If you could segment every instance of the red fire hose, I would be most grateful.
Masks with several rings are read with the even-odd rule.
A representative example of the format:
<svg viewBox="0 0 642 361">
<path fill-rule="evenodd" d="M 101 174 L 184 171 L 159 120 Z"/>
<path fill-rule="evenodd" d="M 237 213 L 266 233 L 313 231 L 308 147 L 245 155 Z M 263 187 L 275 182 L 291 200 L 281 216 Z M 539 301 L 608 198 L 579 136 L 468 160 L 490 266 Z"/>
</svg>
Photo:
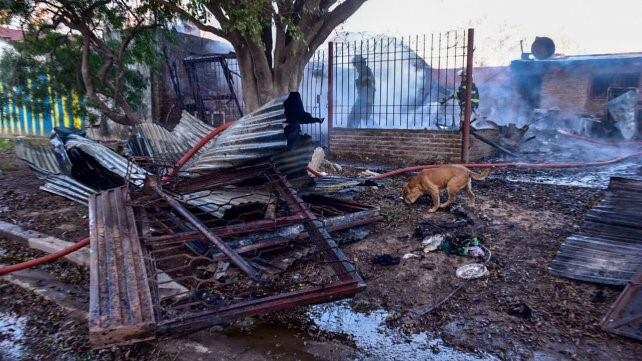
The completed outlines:
<svg viewBox="0 0 642 361">
<path fill-rule="evenodd" d="M 229 121 L 212 130 L 200 140 L 180 158 L 174 166 L 164 178 L 163 176 L 163 180 L 168 180 L 175 177 L 183 166 L 204 146 L 211 140 L 222 132 L 234 123 L 233 121 Z"/>
<path fill-rule="evenodd" d="M 0 269 L 0 276 L 17 271 L 22 270 L 46 263 L 51 262 L 65 256 L 78 250 L 88 245 L 89 243 L 89 238 L 84 238 L 76 243 L 64 249 L 54 253 L 38 258 L 16 264 L 1 268 Z"/>
<path fill-rule="evenodd" d="M 600 140 L 582 136 L 568 132 L 560 130 L 558 130 L 558 133 L 575 139 L 581 140 L 595 144 L 614 146 L 631 145 L 642 145 L 642 141 L 622 141 L 612 142 Z"/>
<path fill-rule="evenodd" d="M 578 163 L 525 163 L 521 162 L 505 163 L 474 163 L 460 164 L 468 168 L 481 168 L 498 169 L 513 168 L 536 169 L 557 169 L 580 168 L 603 166 L 620 162 L 630 158 L 638 157 L 642 156 L 642 151 L 638 151 L 626 155 L 602 161 Z M 380 179 L 395 175 L 432 168 L 443 166 L 440 164 L 434 164 L 432 165 L 422 165 L 396 169 L 373 177 L 370 179 Z"/>
</svg>

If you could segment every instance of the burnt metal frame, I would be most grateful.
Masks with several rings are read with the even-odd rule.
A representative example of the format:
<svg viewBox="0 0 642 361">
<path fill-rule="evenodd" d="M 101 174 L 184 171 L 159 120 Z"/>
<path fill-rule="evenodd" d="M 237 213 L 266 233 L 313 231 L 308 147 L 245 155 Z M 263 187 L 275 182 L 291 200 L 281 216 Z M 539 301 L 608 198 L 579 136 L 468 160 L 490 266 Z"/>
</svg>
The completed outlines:
<svg viewBox="0 0 642 361">
<path fill-rule="evenodd" d="M 240 116 L 243 116 L 243 110 L 234 89 L 232 77 L 232 74 L 227 63 L 228 59 L 236 59 L 235 53 L 230 53 L 226 54 L 214 54 L 195 57 L 188 57 L 183 60 L 183 63 L 188 76 L 188 81 L 193 93 L 196 109 L 199 114 L 200 120 L 205 121 L 205 105 L 200 90 L 200 84 L 198 74 L 196 70 L 196 64 L 203 63 L 217 63 L 221 66 L 223 74 L 226 80 L 230 93 L 229 95 L 216 97 L 212 100 L 230 100 L 234 101 Z"/>
<path fill-rule="evenodd" d="M 622 293 L 618 296 L 617 300 L 613 303 L 601 322 L 601 326 L 605 331 L 639 340 L 642 340 L 642 311 L 639 307 L 642 302 L 642 269 L 627 285 Z"/>
<path fill-rule="evenodd" d="M 365 288 L 365 283 L 354 267 L 329 234 L 325 224 L 314 215 L 306 206 L 286 177 L 279 172 L 272 164 L 267 166 L 265 175 L 281 198 L 286 202 L 292 211 L 291 215 L 278 220 L 265 222 L 259 221 L 246 223 L 241 226 L 233 226 L 221 227 L 217 230 L 211 229 L 210 233 L 214 235 L 218 232 L 230 234 L 237 232 L 247 232 L 249 224 L 257 230 L 265 230 L 274 229 L 286 224 L 302 223 L 307 234 L 299 234 L 297 239 L 307 235 L 318 248 L 322 251 L 334 273 L 339 280 L 328 284 L 251 300 L 247 300 L 217 308 L 212 309 L 157 322 L 156 331 L 158 335 L 167 335 L 179 332 L 193 331 L 231 320 L 252 315 L 258 315 L 273 311 L 281 310 L 297 306 L 345 298 Z M 284 245 L 284 241 L 276 239 L 271 239 L 253 247 L 249 246 L 247 250 L 231 250 L 232 253 L 240 258 L 239 252 Z M 171 237 L 180 237 L 196 236 L 199 232 L 188 232 L 180 234 L 175 234 Z M 158 274 L 152 262 L 147 262 L 148 274 Z M 152 294 L 158 294 L 158 289 L 153 289 Z M 213 261 L 225 256 L 215 257 Z M 154 286 L 150 281 L 150 288 Z"/>
</svg>

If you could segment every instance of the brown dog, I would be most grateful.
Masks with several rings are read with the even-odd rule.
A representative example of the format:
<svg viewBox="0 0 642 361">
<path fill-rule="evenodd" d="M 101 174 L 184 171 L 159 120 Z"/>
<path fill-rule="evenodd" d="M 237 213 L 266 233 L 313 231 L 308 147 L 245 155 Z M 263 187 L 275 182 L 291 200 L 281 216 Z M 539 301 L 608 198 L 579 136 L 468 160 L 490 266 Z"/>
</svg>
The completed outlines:
<svg viewBox="0 0 642 361">
<path fill-rule="evenodd" d="M 428 212 L 435 212 L 439 208 L 445 208 L 454 202 L 458 192 L 465 188 L 472 207 L 475 205 L 475 196 L 472 191 L 471 178 L 477 180 L 484 180 L 489 174 L 488 168 L 480 173 L 475 173 L 463 166 L 459 165 L 445 165 L 437 168 L 425 169 L 411 179 L 404 188 L 403 193 L 403 199 L 408 204 L 412 204 L 421 196 L 425 194 L 429 194 L 433 202 L 433 206 Z M 445 189 L 448 191 L 448 200 L 444 203 L 440 205 L 440 192 Z"/>
</svg>

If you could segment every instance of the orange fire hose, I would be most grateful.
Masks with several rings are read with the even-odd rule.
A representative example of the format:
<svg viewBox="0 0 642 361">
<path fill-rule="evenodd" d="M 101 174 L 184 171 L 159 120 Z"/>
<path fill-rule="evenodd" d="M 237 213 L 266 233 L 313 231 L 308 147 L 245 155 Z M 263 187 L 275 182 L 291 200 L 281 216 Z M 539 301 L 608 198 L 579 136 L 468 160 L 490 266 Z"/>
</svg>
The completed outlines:
<svg viewBox="0 0 642 361">
<path fill-rule="evenodd" d="M 580 168 L 594 167 L 607 165 L 617 163 L 628 159 L 642 156 L 642 151 L 638 151 L 626 155 L 602 161 L 573 163 L 525 163 L 521 162 L 503 163 L 474 163 L 460 164 L 468 168 L 480 168 L 499 169 L 512 168 L 535 169 L 557 169 Z M 422 165 L 402 168 L 394 170 L 373 177 L 370 179 L 380 179 L 395 175 L 432 168 L 440 167 L 443 164 L 434 164 L 432 165 Z"/>
<path fill-rule="evenodd" d="M 175 177 L 183 166 L 204 146 L 211 140 L 222 132 L 234 123 L 233 121 L 229 121 L 212 130 L 206 135 L 202 138 L 180 158 L 174 166 L 164 178 L 163 176 L 163 180 L 168 180 Z"/>
<path fill-rule="evenodd" d="M 89 238 L 87 237 L 68 247 L 64 249 L 54 253 L 38 258 L 16 264 L 0 268 L 0 276 L 8 274 L 13 272 L 30 268 L 43 264 L 54 261 L 58 259 L 76 251 L 88 245 L 89 243 Z"/>
<path fill-rule="evenodd" d="M 600 140 L 582 136 L 568 132 L 560 130 L 558 130 L 558 133 L 575 139 L 581 140 L 595 144 L 614 146 L 627 145 L 642 145 L 642 141 L 621 141 L 613 142 Z"/>
</svg>

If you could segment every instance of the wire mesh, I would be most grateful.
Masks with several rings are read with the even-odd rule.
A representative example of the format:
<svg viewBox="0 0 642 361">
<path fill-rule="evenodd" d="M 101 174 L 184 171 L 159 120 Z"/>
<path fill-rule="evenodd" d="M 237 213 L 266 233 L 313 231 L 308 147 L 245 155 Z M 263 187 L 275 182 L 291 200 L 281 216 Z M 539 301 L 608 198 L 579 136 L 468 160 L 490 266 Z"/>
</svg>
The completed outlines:
<svg viewBox="0 0 642 361">
<path fill-rule="evenodd" d="M 217 125 L 226 120 L 239 119 L 245 112 L 245 107 L 242 98 L 242 87 L 238 62 L 233 54 L 190 57 L 184 60 L 184 65 L 187 71 L 190 88 L 190 92 L 194 102 L 190 111 L 194 111 L 200 119 L 211 125 Z"/>
<path fill-rule="evenodd" d="M 221 310 L 246 302 L 317 287 L 326 288 L 350 278 L 359 277 L 348 260 L 328 256 L 341 251 L 330 238 L 328 247 L 321 247 L 326 236 L 330 237 L 323 224 L 307 213 L 309 209 L 320 216 L 331 216 L 342 214 L 343 210 L 327 204 L 317 204 L 307 208 L 292 187 L 271 164 L 260 164 L 255 166 L 233 171 L 234 175 L 217 177 L 220 181 L 196 181 L 183 190 L 178 183 L 166 183 L 161 190 L 148 183 L 143 187 L 130 187 L 129 192 L 143 248 L 148 280 L 152 292 L 154 312 L 159 323 L 184 324 L 194 317 L 207 316 L 215 320 Z M 261 282 L 251 279 L 218 247 L 199 229 L 195 222 L 200 222 L 247 263 L 264 277 Z M 192 217 L 187 217 L 158 193 L 167 193 L 188 210 Z M 163 163 L 151 166 L 148 158 L 145 163 L 152 168 L 164 167 Z M 132 162 L 140 159 L 131 158 Z"/>
<path fill-rule="evenodd" d="M 429 129 L 458 128 L 460 120 L 460 108 L 458 102 L 452 96 L 460 85 L 458 72 L 466 69 L 466 31 L 450 31 L 443 33 L 418 35 L 403 37 L 380 37 L 333 43 L 332 71 L 334 76 L 333 93 L 333 126 L 350 128 Z"/>
</svg>

